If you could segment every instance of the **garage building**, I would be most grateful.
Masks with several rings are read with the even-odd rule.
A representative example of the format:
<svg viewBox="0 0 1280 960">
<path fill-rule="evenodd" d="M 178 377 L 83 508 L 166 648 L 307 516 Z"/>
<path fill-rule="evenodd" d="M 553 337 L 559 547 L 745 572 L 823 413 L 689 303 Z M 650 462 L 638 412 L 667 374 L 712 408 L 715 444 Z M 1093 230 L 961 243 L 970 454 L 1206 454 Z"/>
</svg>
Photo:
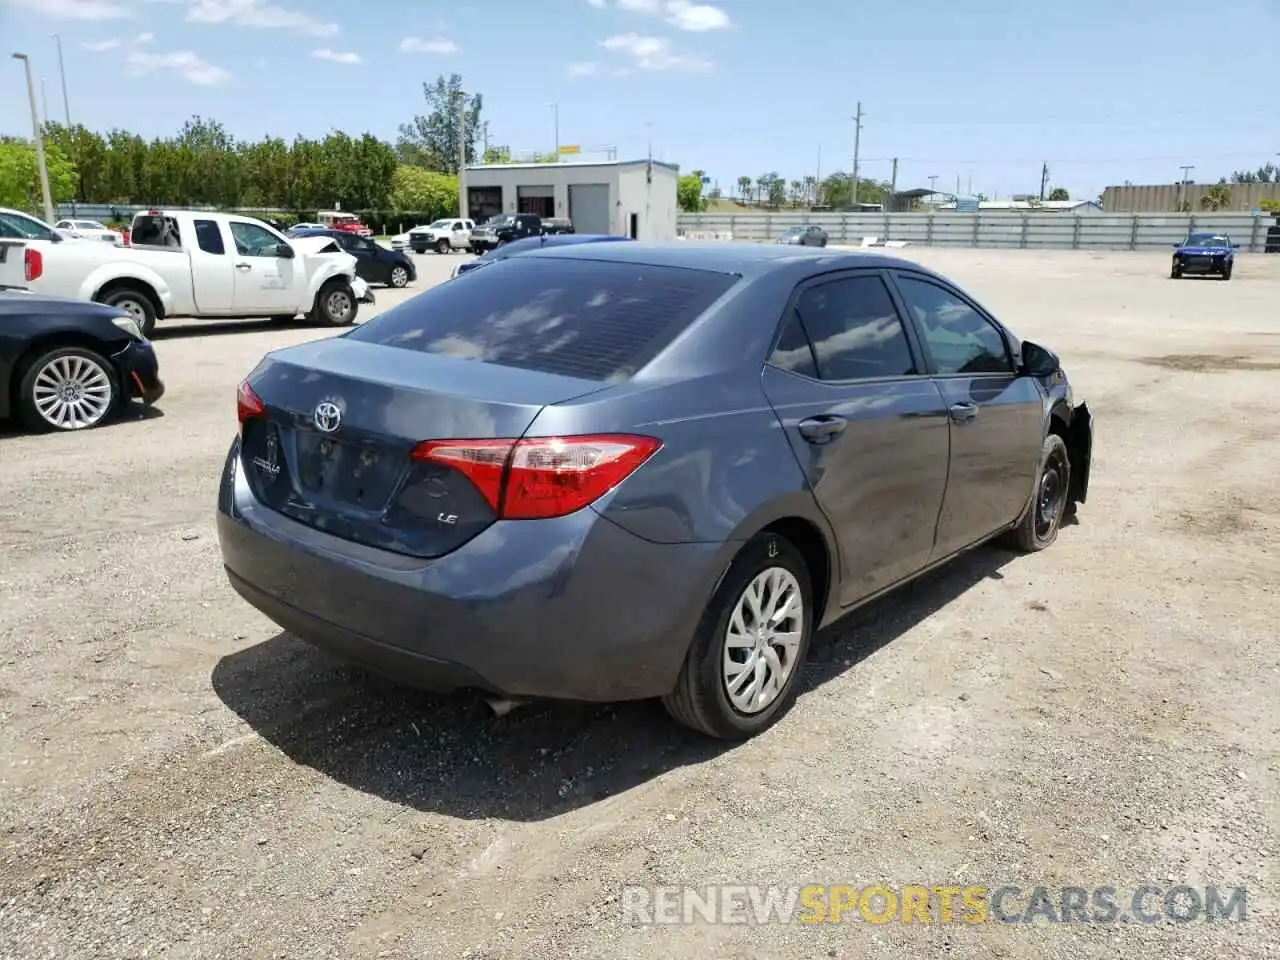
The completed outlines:
<svg viewBox="0 0 1280 960">
<path fill-rule="evenodd" d="M 654 161 L 632 161 L 537 163 L 513 163 L 467 167 L 468 210 L 463 215 L 480 221 L 498 213 L 532 213 L 544 218 L 569 218 L 579 234 L 608 234 L 649 241 L 664 241 L 676 239 L 678 166 Z"/>
</svg>

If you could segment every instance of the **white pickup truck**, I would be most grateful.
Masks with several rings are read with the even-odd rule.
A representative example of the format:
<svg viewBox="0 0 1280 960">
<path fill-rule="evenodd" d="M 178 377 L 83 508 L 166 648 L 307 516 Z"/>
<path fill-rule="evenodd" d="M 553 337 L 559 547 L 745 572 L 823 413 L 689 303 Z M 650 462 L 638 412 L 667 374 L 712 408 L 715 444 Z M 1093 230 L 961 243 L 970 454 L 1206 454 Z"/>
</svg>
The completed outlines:
<svg viewBox="0 0 1280 960">
<path fill-rule="evenodd" d="M 475 225 L 471 219 L 445 218 L 436 221 L 427 226 L 413 228 L 407 235 L 408 246 L 416 253 L 425 253 L 429 248 L 440 254 L 446 254 L 454 250 L 470 250 L 470 237 Z"/>
<path fill-rule="evenodd" d="M 100 302 L 122 308 L 133 316 L 144 336 L 150 336 L 158 319 L 177 317 L 212 318 L 273 318 L 289 322 L 301 313 L 318 325 L 341 326 L 355 322 L 359 302 L 373 302 L 367 284 L 356 278 L 356 260 L 326 237 L 287 239 L 259 220 L 227 214 L 178 210 L 140 212 L 133 220 L 130 247 L 84 242 L 45 244 L 27 252 L 10 248 L 0 263 L 0 286 L 24 287 L 39 294 Z"/>
</svg>

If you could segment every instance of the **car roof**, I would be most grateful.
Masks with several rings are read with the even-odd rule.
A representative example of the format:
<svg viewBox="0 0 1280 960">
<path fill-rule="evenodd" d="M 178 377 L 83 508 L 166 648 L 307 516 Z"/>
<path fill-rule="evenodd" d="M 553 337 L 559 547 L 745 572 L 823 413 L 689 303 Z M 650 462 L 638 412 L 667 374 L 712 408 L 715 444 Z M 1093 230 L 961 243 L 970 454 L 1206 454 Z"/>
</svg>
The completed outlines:
<svg viewBox="0 0 1280 960">
<path fill-rule="evenodd" d="M 746 276 L 761 274 L 807 262 L 821 262 L 826 269 L 903 267 L 926 273 L 931 272 L 915 262 L 874 252 L 833 250 L 829 248 L 797 248 L 793 246 L 715 241 L 699 242 L 678 241 L 666 243 L 640 242 L 597 244 L 565 245 L 563 249 L 530 251 L 527 257 L 568 258 L 675 267 Z"/>
</svg>

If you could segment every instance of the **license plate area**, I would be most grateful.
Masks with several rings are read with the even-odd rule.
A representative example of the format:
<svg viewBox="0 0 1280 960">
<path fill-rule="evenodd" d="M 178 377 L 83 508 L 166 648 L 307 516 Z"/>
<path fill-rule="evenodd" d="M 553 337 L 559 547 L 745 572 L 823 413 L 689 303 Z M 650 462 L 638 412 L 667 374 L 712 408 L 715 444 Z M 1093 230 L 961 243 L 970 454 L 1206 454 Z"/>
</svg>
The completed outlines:
<svg viewBox="0 0 1280 960">
<path fill-rule="evenodd" d="M 309 498 L 336 501 L 370 511 L 381 511 L 385 509 L 406 465 L 401 458 L 392 457 L 392 452 L 372 444 L 336 440 L 312 431 L 301 430 L 297 434 L 297 469 L 301 492 Z"/>
</svg>

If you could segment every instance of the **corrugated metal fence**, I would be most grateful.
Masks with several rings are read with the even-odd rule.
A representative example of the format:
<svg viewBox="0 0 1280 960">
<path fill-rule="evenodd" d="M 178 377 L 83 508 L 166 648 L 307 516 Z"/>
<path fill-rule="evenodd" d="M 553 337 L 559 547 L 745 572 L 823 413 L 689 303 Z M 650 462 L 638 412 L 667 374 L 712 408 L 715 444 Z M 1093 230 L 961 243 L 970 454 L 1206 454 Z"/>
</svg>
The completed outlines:
<svg viewBox="0 0 1280 960">
<path fill-rule="evenodd" d="M 1108 215 L 1104 214 L 1003 213 L 787 214 L 681 214 L 678 219 L 678 233 L 691 239 L 773 240 L 782 236 L 793 226 L 811 223 L 824 227 L 833 244 L 859 244 L 864 237 L 909 242 L 914 245 L 964 247 L 1123 250 L 1167 249 L 1193 231 L 1227 232 L 1243 252 L 1263 252 L 1268 228 L 1278 225 L 1274 216 L 1225 213 Z"/>
</svg>

